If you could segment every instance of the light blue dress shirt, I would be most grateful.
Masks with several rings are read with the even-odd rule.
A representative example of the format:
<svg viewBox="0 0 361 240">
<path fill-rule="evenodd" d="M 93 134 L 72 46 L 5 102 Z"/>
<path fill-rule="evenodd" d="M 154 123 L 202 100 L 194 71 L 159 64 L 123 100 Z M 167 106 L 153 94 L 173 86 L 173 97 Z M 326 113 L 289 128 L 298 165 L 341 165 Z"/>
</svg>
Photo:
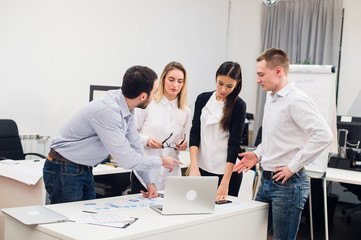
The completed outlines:
<svg viewBox="0 0 361 240">
<path fill-rule="evenodd" d="M 121 168 L 127 169 L 144 171 L 142 177 L 147 185 L 153 182 L 149 169 L 158 168 L 162 165 L 161 157 L 144 155 L 144 150 L 139 138 L 139 134 L 136 128 L 133 113 L 129 110 L 126 102 L 121 90 L 111 90 L 104 96 L 87 104 L 76 113 L 61 129 L 58 137 L 54 139 L 50 146 L 64 157 L 73 162 L 84 165 L 92 166 L 96 165 L 111 155 Z"/>
</svg>

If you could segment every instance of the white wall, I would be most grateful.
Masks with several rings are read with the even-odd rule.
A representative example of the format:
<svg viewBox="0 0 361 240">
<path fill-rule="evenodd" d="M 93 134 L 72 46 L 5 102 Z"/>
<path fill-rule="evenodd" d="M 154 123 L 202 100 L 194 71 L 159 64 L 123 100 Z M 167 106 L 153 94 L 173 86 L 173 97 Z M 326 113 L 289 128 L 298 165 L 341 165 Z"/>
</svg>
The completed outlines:
<svg viewBox="0 0 361 240">
<path fill-rule="evenodd" d="M 89 101 L 89 85 L 121 85 L 121 79 L 126 69 L 136 64 L 149 66 L 155 70 L 159 75 L 166 64 L 172 60 L 180 61 L 187 68 L 189 79 L 189 105 L 193 107 L 195 98 L 200 92 L 215 89 L 215 73 L 218 67 L 226 58 L 227 31 L 229 7 L 229 0 L 134 0 L 130 1 L 112 0 L 60 0 L 56 1 L 40 0 L 0 0 L 0 118 L 12 118 L 17 122 L 21 133 L 39 133 L 43 135 L 56 136 L 60 128 L 80 107 Z"/>
<path fill-rule="evenodd" d="M 256 79 L 255 71 L 256 65 L 254 60 L 260 53 L 261 38 L 260 34 L 261 18 L 261 10 L 262 0 L 231 0 L 231 13 L 228 43 L 227 46 L 227 58 L 234 59 L 240 62 L 243 69 L 244 77 L 244 87 L 240 96 L 247 101 L 247 112 L 255 113 L 257 88 L 255 83 Z M 343 0 L 345 12 L 343 31 L 343 39 L 341 61 L 339 86 L 337 115 L 349 115 L 361 117 L 361 80 L 357 71 L 360 67 L 361 46 L 360 42 L 361 36 L 361 13 L 361 1 L 357 0 Z"/>
<path fill-rule="evenodd" d="M 256 73 L 256 59 L 261 52 L 261 14 L 262 0 L 231 0 L 230 22 L 229 26 L 227 46 L 227 59 L 233 60 L 239 62 L 242 68 L 243 78 L 243 85 L 240 97 L 247 102 L 247 112 L 254 114 L 256 109 L 257 94 Z M 253 125 L 250 125 L 250 129 L 252 129 Z"/>
<path fill-rule="evenodd" d="M 200 92 L 214 89 L 214 76 L 217 68 L 224 60 L 234 60 L 241 64 L 243 72 L 243 89 L 240 95 L 247 103 L 247 112 L 255 113 L 256 103 L 256 88 L 255 59 L 260 53 L 261 0 L 135 0 L 131 1 L 113 0 L 66 0 L 62 1 L 32 0 L 0 0 L 0 118 L 11 118 L 17 121 L 21 133 L 39 133 L 45 135 L 55 136 L 64 122 L 68 120 L 88 100 L 90 84 L 105 85 L 121 85 L 121 79 L 126 69 L 135 64 L 147 65 L 160 74 L 162 69 L 169 61 L 176 60 L 184 64 L 189 74 L 189 106 L 193 108 L 195 97 Z M 359 42 L 361 31 L 359 25 L 361 21 L 361 2 L 357 0 L 344 0 L 345 14 L 340 80 L 338 114 L 348 114 L 350 107 L 355 100 L 361 88 L 361 82 L 356 71 L 361 50 Z"/>
<path fill-rule="evenodd" d="M 361 80 L 359 72 L 360 67 L 361 47 L 361 26 L 360 28 L 361 20 L 361 1 L 357 0 L 343 0 L 345 11 L 343 33 L 341 62 L 339 83 L 338 104 L 338 115 L 348 115 L 361 117 Z"/>
<path fill-rule="evenodd" d="M 361 80 L 359 75 L 361 50 L 360 40 L 361 38 L 361 30 L 360 26 L 361 22 L 361 1 L 357 0 L 343 0 L 344 11 L 344 21 L 343 32 L 342 47 L 341 62 L 339 84 L 338 102 L 337 111 L 337 115 L 347 115 L 361 117 Z M 349 192 L 344 192 L 345 188 L 337 183 L 333 183 L 332 192 L 339 196 L 339 201 L 345 202 L 358 203 L 360 202 L 355 195 Z"/>
</svg>

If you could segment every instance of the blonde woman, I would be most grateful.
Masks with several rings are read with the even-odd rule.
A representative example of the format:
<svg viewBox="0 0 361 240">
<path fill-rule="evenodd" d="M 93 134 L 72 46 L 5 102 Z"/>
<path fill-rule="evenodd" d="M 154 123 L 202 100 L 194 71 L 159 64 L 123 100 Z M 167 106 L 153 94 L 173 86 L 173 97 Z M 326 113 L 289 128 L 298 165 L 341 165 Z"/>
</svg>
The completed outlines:
<svg viewBox="0 0 361 240">
<path fill-rule="evenodd" d="M 159 80 L 159 88 L 153 100 L 146 109 L 135 109 L 135 115 L 136 127 L 140 134 L 140 138 L 145 150 L 146 154 L 161 156 L 170 156 L 178 159 L 179 151 L 183 151 L 187 149 L 188 143 L 188 136 L 190 124 L 190 110 L 187 104 L 187 78 L 186 71 L 182 64 L 177 62 L 170 62 L 164 69 Z M 163 190 L 165 187 L 165 181 L 168 176 L 181 176 L 181 170 L 178 164 L 172 172 L 163 167 L 157 169 L 153 169 L 152 173 L 154 184 L 157 190 Z M 144 184 L 142 177 L 143 172 L 136 171 L 132 176 L 131 193 L 138 193 L 144 191 L 149 187 Z"/>
</svg>

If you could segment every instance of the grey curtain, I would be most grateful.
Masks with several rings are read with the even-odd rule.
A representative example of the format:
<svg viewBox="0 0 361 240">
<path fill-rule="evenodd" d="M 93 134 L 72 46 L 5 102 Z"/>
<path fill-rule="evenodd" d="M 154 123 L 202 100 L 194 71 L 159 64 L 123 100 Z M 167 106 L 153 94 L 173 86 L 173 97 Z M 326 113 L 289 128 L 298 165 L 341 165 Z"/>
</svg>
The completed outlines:
<svg viewBox="0 0 361 240">
<path fill-rule="evenodd" d="M 262 42 L 262 49 L 265 50 L 271 47 L 283 49 L 289 56 L 291 64 L 315 64 L 332 65 L 337 66 L 338 62 L 341 28 L 343 0 L 281 0 L 278 4 L 271 6 L 262 5 L 262 12 L 261 34 Z M 262 123 L 264 106 L 266 98 L 266 93 L 258 86 L 257 93 L 257 104 L 255 118 L 253 137 L 253 144 L 256 138 L 258 130 Z"/>
</svg>

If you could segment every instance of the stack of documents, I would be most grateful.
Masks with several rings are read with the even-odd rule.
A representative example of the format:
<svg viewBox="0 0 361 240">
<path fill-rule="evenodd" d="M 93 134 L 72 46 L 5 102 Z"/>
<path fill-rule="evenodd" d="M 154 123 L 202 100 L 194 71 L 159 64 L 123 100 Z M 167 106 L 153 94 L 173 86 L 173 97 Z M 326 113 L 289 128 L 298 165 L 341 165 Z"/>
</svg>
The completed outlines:
<svg viewBox="0 0 361 240">
<path fill-rule="evenodd" d="M 129 217 L 119 213 L 115 212 L 106 212 L 100 213 L 94 212 L 84 211 L 81 213 L 70 216 L 69 221 L 73 221 L 77 223 L 83 223 L 92 224 L 111 227 L 121 228 L 125 228 L 136 221 L 137 219 L 138 218 Z"/>
<path fill-rule="evenodd" d="M 39 181 L 43 174 L 42 169 L 43 171 L 44 159 L 38 160 L 13 160 L 7 159 L 9 160 L 4 160 L 0 161 L 0 176 L 2 176 L 13 179 L 26 184 L 30 185 L 34 185 Z"/>
</svg>

